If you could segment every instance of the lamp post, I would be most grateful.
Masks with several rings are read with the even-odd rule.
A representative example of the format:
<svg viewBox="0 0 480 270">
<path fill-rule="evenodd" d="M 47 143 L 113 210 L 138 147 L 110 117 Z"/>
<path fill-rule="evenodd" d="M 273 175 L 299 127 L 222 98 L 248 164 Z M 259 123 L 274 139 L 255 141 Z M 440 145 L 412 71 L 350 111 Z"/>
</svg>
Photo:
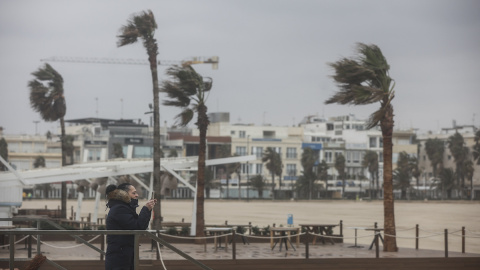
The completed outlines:
<svg viewBox="0 0 480 270">
<path fill-rule="evenodd" d="M 153 114 L 153 108 L 151 102 L 149 105 L 150 111 L 143 113 L 146 114 Z M 150 127 L 154 126 L 153 125 L 152 116 L 150 116 Z"/>
<path fill-rule="evenodd" d="M 249 200 L 249 186 L 250 182 L 249 181 L 249 161 L 247 161 L 247 169 L 246 167 L 247 173 L 247 195 L 246 193 L 247 203 Z M 248 135 L 247 138 L 247 157 L 249 154 L 249 145 L 250 135 Z"/>
</svg>

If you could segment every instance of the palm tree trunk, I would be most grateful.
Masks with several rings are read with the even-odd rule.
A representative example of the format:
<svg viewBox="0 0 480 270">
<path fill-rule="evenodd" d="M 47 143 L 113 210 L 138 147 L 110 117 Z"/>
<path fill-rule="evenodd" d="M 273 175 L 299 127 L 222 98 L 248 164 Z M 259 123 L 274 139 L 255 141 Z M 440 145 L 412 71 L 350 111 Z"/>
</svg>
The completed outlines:
<svg viewBox="0 0 480 270">
<path fill-rule="evenodd" d="M 272 187 L 271 192 L 272 194 L 271 195 L 273 201 L 275 198 L 274 190 L 275 186 L 274 175 L 274 173 L 272 173 Z"/>
<path fill-rule="evenodd" d="M 383 139 L 383 143 L 384 181 L 384 231 L 385 235 L 384 242 L 384 251 L 390 252 L 394 252 L 398 251 L 396 240 L 395 218 L 394 211 L 394 205 L 392 173 L 392 150 L 393 146 L 392 142 L 393 124 L 393 107 L 388 106 L 384 120 L 381 121 L 381 126 Z"/>
<path fill-rule="evenodd" d="M 62 167 L 67 165 L 66 162 L 66 136 L 64 118 L 62 117 L 60 118 L 61 130 L 61 139 L 62 159 Z M 61 181 L 61 218 L 66 218 L 67 206 L 67 186 L 65 181 Z"/>
<path fill-rule="evenodd" d="M 231 176 L 227 175 L 226 180 L 226 199 L 229 199 L 229 181 L 230 177 Z"/>
<path fill-rule="evenodd" d="M 160 124 L 159 99 L 159 91 L 157 65 L 157 55 L 158 50 L 156 42 L 152 42 L 151 46 L 147 51 L 149 58 L 150 67 L 153 87 L 153 99 L 154 104 L 153 109 L 154 126 L 153 147 L 154 152 L 153 159 L 153 175 L 154 191 L 158 198 L 157 204 L 154 207 L 153 211 L 154 217 L 152 223 L 152 229 L 161 229 L 162 216 L 161 215 L 161 192 L 162 188 L 161 173 L 161 163 Z"/>
<path fill-rule="evenodd" d="M 198 106 L 198 120 L 197 125 L 199 129 L 200 134 L 199 151 L 198 166 L 197 177 L 197 189 L 196 196 L 197 200 L 196 227 L 196 238 L 195 242 L 198 244 L 203 244 L 206 239 L 198 237 L 205 237 L 204 230 L 205 225 L 204 214 L 204 203 L 205 171 L 206 147 L 206 135 L 209 122 L 207 114 L 207 108 L 204 104 Z"/>
</svg>

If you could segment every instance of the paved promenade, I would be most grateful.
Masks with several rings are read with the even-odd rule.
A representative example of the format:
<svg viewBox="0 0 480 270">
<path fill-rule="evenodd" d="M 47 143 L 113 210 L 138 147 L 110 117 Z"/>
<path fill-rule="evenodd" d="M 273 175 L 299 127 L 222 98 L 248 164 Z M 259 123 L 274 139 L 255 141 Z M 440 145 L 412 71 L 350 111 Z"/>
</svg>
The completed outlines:
<svg viewBox="0 0 480 270">
<path fill-rule="evenodd" d="M 287 251 L 283 245 L 280 252 L 278 244 L 273 251 L 270 248 L 270 243 L 256 243 L 244 244 L 240 242 L 236 244 L 236 259 L 246 259 L 301 258 L 305 258 L 306 247 L 302 242 L 298 248 L 295 244 L 296 251 L 290 245 Z M 85 245 L 79 244 L 74 241 L 50 241 L 42 245 L 41 249 L 44 256 L 52 260 L 95 260 L 100 258 L 99 254 Z M 360 248 L 355 248 L 351 247 L 354 243 L 318 244 L 313 245 L 309 244 L 309 258 L 376 258 L 375 248 L 368 250 L 368 245 L 364 245 Z M 212 242 L 206 245 L 188 244 L 178 244 L 176 243 L 172 245 L 194 258 L 199 260 L 208 259 L 214 259 L 227 260 L 232 259 L 232 246 L 229 245 L 227 251 L 223 248 L 216 251 Z M 445 257 L 445 252 L 441 250 L 436 250 L 400 248 L 398 252 L 383 252 L 381 245 L 379 255 L 382 258 L 407 258 L 430 257 Z M 140 248 L 140 258 L 144 260 L 156 259 L 156 255 L 155 251 L 152 252 L 150 244 L 142 244 Z M 165 247 L 161 247 L 161 256 L 163 260 L 172 260 L 183 259 L 182 257 Z M 24 244 L 17 244 L 15 248 L 15 258 L 27 258 L 27 251 Z M 449 251 L 448 257 L 480 257 L 480 254 L 470 253 L 463 254 L 457 251 Z M 0 258 L 9 258 L 9 252 L 8 248 L 0 248 Z M 32 250 L 33 256 L 35 255 L 36 250 Z"/>
</svg>

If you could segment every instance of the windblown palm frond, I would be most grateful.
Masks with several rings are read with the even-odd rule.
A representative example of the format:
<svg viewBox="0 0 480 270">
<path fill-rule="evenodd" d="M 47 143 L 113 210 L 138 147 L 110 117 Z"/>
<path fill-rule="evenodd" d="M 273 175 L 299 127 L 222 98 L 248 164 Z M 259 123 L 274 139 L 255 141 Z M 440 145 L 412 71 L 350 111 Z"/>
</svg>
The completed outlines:
<svg viewBox="0 0 480 270">
<path fill-rule="evenodd" d="M 206 100 L 205 91 L 210 91 L 212 84 L 210 77 L 205 84 L 204 78 L 200 75 L 190 66 L 178 66 L 176 65 L 169 68 L 166 73 L 171 77 L 171 80 L 162 82 L 162 90 L 167 93 L 168 99 L 162 102 L 165 105 L 183 108 L 182 112 L 176 116 L 177 122 L 181 125 L 185 126 L 193 119 L 194 113 L 198 111 L 199 106 L 205 106 Z"/>
<path fill-rule="evenodd" d="M 63 80 L 62 76 L 47 63 L 45 66 L 32 73 L 36 78 L 28 83 L 30 90 L 30 102 L 32 109 L 40 114 L 45 121 L 56 121 L 65 115 L 66 111 L 66 103 L 63 94 Z"/>
<path fill-rule="evenodd" d="M 138 41 L 138 38 L 144 38 L 144 44 L 146 48 L 148 40 L 153 39 L 154 32 L 157 26 L 152 10 L 147 10 L 133 15 L 127 22 L 127 24 L 121 27 L 119 32 L 117 44 L 118 47 L 135 43 Z M 149 42 L 148 46 L 152 46 Z"/>
<path fill-rule="evenodd" d="M 341 104 L 362 105 L 371 104 L 377 102 L 381 103 L 380 109 L 372 114 L 367 122 L 367 128 L 369 129 L 377 125 L 384 118 L 394 96 L 393 87 L 391 87 L 392 80 L 388 74 L 389 66 L 380 49 L 375 45 L 368 45 L 361 43 L 357 43 L 357 57 L 353 59 L 343 58 L 336 62 L 328 64 L 333 68 L 335 73 L 332 77 L 339 87 L 339 91 L 335 93 L 332 97 L 326 100 L 324 104 L 329 104 L 336 103 Z"/>
</svg>

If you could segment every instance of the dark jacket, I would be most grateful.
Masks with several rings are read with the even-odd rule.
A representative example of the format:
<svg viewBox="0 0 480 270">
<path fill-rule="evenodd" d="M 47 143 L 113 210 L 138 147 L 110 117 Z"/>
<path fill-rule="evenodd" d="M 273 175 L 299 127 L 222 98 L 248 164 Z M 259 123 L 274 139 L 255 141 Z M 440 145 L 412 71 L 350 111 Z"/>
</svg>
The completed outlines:
<svg viewBox="0 0 480 270">
<path fill-rule="evenodd" d="M 135 210 L 138 205 L 136 205 L 136 201 L 130 199 L 127 192 L 117 189 L 107 195 L 108 202 L 107 206 L 110 207 L 106 222 L 106 230 L 147 230 L 151 215 L 151 211 L 147 207 L 143 207 L 138 215 Z M 133 269 L 133 261 L 134 235 L 107 235 L 107 248 L 105 262 L 105 269 L 110 270 Z"/>
</svg>

